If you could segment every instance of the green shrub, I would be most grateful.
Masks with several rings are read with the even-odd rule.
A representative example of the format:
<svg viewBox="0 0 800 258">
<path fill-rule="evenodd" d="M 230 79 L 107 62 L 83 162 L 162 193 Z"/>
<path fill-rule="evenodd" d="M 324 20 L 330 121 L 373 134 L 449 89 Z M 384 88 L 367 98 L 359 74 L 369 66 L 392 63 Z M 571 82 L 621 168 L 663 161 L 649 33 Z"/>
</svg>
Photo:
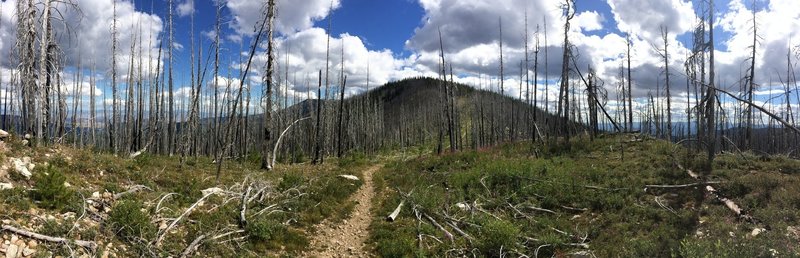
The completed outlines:
<svg viewBox="0 0 800 258">
<path fill-rule="evenodd" d="M 145 239 L 150 239 L 154 237 L 156 231 L 154 226 L 150 223 L 148 214 L 143 211 L 143 207 L 141 203 L 131 200 L 123 200 L 116 203 L 109 214 L 109 217 L 107 222 L 119 238 L 129 243 L 136 243 L 140 240 Z"/>
<path fill-rule="evenodd" d="M 73 225 L 73 221 L 66 220 L 61 222 L 59 222 L 53 219 L 49 219 L 44 221 L 44 223 L 39 231 L 41 234 L 53 236 L 64 236 L 68 234 Z"/>
<path fill-rule="evenodd" d="M 520 229 L 512 223 L 498 220 L 490 220 L 484 224 L 481 234 L 481 238 L 479 242 L 479 248 L 484 255 L 489 256 L 495 256 L 500 253 L 498 251 L 502 248 L 507 250 L 515 246 L 517 237 L 520 233 Z"/>
<path fill-rule="evenodd" d="M 282 246 L 290 250 L 296 250 L 307 245 L 308 243 L 307 239 L 297 232 L 288 228 L 277 221 L 261 219 L 263 220 L 257 220 L 247 225 L 245 229 L 252 244 L 258 249 L 276 249 Z"/>
<path fill-rule="evenodd" d="M 0 190 L 0 203 L 12 207 L 18 211 L 26 211 L 30 208 L 31 204 L 30 200 L 27 197 L 27 195 L 23 189 L 19 188 Z"/>
<path fill-rule="evenodd" d="M 39 201 L 40 206 L 49 209 L 61 209 L 68 205 L 71 200 L 74 196 L 72 192 L 64 185 L 66 178 L 62 173 L 49 165 L 45 172 L 35 173 L 33 178 L 35 182 L 35 190 L 31 192 L 34 200 Z"/>
<path fill-rule="evenodd" d="M 277 189 L 280 191 L 284 191 L 301 185 L 305 182 L 305 179 L 303 175 L 298 173 L 288 173 L 284 174 L 281 181 L 278 185 Z"/>
</svg>

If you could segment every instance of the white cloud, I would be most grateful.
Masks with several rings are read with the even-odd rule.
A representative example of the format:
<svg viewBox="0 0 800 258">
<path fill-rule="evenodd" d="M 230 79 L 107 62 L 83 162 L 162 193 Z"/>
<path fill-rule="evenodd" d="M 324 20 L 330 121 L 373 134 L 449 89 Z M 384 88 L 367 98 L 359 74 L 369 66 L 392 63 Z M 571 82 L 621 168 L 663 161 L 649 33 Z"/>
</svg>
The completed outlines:
<svg viewBox="0 0 800 258">
<path fill-rule="evenodd" d="M 181 17 L 189 15 L 194 13 L 195 11 L 194 0 L 186 0 L 180 3 L 179 3 L 176 9 L 178 16 Z"/>
<path fill-rule="evenodd" d="M 663 26 L 667 27 L 672 34 L 680 34 L 691 31 L 696 22 L 693 5 L 691 1 L 679 0 L 608 0 L 608 4 L 610 5 L 619 30 L 625 32 L 635 33 L 649 40 L 656 40 L 659 36 L 659 28 Z"/>
<path fill-rule="evenodd" d="M 578 27 L 585 31 L 593 31 L 602 29 L 602 24 L 604 17 L 595 11 L 591 11 L 589 12 L 584 12 L 576 14 L 574 23 Z"/>
<path fill-rule="evenodd" d="M 58 45 L 65 55 L 65 65 L 75 67 L 79 66 L 88 67 L 94 66 L 100 71 L 110 71 L 112 38 L 111 33 L 111 25 L 113 21 L 113 0 L 73 0 L 79 10 L 70 5 L 62 4 L 54 4 L 53 8 L 57 9 L 60 16 L 53 20 L 53 28 Z M 141 53 L 148 59 L 144 62 L 154 61 L 158 51 L 159 39 L 158 35 L 162 32 L 162 20 L 158 16 L 136 11 L 132 2 L 124 1 L 116 1 L 117 23 L 117 50 L 116 54 L 119 59 L 129 59 L 131 46 L 136 41 L 136 53 Z M 0 53 L 9 53 L 16 42 L 16 1 L 3 1 L 2 6 L 2 27 L 0 31 Z M 118 63 L 117 67 L 123 73 L 128 70 L 129 64 Z"/>
<path fill-rule="evenodd" d="M 416 71 L 406 66 L 410 63 L 412 59 L 396 59 L 390 50 L 369 50 L 360 38 L 347 34 L 330 37 L 330 52 L 328 81 L 331 86 L 338 87 L 342 65 L 342 46 L 344 46 L 344 73 L 347 77 L 347 93 L 351 94 L 365 90 L 367 86 L 367 70 L 369 65 L 369 87 L 375 87 L 390 81 L 418 75 Z M 306 92 L 316 93 L 318 76 L 318 72 L 322 70 L 325 77 L 326 61 L 326 44 L 329 37 L 322 28 L 310 28 L 298 32 L 286 37 L 276 38 L 276 74 L 275 78 L 280 87 L 284 86 L 288 52 L 288 61 L 290 94 L 297 94 L 304 97 Z M 253 61 L 251 72 L 251 82 L 259 85 L 266 66 L 267 57 L 265 51 L 259 51 Z"/>
<path fill-rule="evenodd" d="M 275 25 L 278 31 L 284 34 L 288 34 L 307 29 L 312 27 L 314 21 L 322 19 L 328 16 L 332 9 L 337 9 L 340 5 L 340 0 L 303 0 L 301 4 L 294 0 L 277 0 L 276 5 L 277 15 Z M 242 0 L 227 0 L 226 5 L 231 12 L 234 18 L 230 26 L 239 34 L 246 35 L 251 35 L 255 33 L 255 26 L 263 17 L 265 12 L 264 1 Z"/>
</svg>

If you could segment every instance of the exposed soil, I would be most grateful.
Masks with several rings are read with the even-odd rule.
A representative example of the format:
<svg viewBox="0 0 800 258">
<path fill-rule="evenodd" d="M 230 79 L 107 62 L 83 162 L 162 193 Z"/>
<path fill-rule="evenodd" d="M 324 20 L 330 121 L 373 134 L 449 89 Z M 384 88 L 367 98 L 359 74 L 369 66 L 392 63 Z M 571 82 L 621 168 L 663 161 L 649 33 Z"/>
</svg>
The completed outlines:
<svg viewBox="0 0 800 258">
<path fill-rule="evenodd" d="M 369 257 L 371 252 L 367 249 L 365 243 L 368 237 L 368 230 L 371 220 L 371 216 L 370 212 L 374 195 L 372 180 L 372 174 L 380 168 L 380 166 L 373 166 L 363 172 L 363 186 L 350 198 L 357 203 L 350 217 L 339 223 L 332 223 L 327 220 L 316 227 L 317 235 L 313 236 L 310 242 L 310 251 L 305 255 L 311 257 Z"/>
</svg>

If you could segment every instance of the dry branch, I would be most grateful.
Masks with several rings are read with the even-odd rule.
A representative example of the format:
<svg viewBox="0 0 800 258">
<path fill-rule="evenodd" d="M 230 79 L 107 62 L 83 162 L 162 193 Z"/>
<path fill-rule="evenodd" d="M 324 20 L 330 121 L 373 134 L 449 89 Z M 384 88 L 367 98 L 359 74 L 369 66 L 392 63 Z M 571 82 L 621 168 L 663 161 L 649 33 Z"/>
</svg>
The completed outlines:
<svg viewBox="0 0 800 258">
<path fill-rule="evenodd" d="M 246 231 L 244 230 L 232 230 L 234 231 L 230 231 L 213 237 L 209 240 L 216 240 L 230 235 L 239 233 L 243 233 Z"/>
<path fill-rule="evenodd" d="M 153 191 L 152 189 L 146 186 L 142 185 L 137 185 L 130 187 L 127 191 L 115 194 L 113 197 L 114 200 L 120 199 L 122 197 L 129 194 L 132 194 L 139 191 L 143 190 L 147 189 L 145 190 Z"/>
<path fill-rule="evenodd" d="M 193 253 L 196 251 L 202 242 L 202 240 L 207 236 L 205 235 L 200 235 L 193 241 L 190 244 L 184 251 L 181 255 L 181 258 L 189 257 Z"/>
<path fill-rule="evenodd" d="M 670 189 L 685 188 L 697 186 L 703 186 L 713 184 L 719 184 L 723 182 L 717 181 L 709 181 L 707 182 L 693 183 L 677 185 L 645 185 L 645 191 L 647 191 L 647 188 L 659 188 Z"/>
<path fill-rule="evenodd" d="M 155 242 L 155 246 L 159 246 L 164 237 L 168 234 L 171 229 L 176 226 L 179 221 L 184 217 L 186 216 L 201 203 L 206 199 L 211 196 L 218 192 L 208 192 L 210 193 L 206 194 L 188 208 L 163 231 L 158 237 Z"/>
<path fill-rule="evenodd" d="M 454 237 L 447 229 L 442 226 L 431 217 L 427 214 L 423 213 L 423 216 L 429 220 L 432 224 L 444 233 L 445 237 L 446 237 L 452 242 L 454 241 Z"/>
<path fill-rule="evenodd" d="M 757 220 L 753 217 L 745 213 L 736 203 L 729 199 L 720 195 L 719 194 L 716 189 L 711 186 L 707 185 L 706 187 L 706 191 L 717 199 L 725 204 L 725 206 L 735 213 L 738 217 L 752 223 L 757 223 Z"/>
<path fill-rule="evenodd" d="M 458 233 L 464 237 L 469 241 L 472 242 L 473 238 L 468 234 L 456 226 L 454 223 L 450 222 L 446 222 L 446 224 L 450 226 L 452 228 Z"/>
<path fill-rule="evenodd" d="M 95 242 L 91 241 L 77 240 L 73 240 L 59 237 L 55 237 L 44 235 L 29 231 L 21 229 L 8 225 L 3 225 L 2 229 L 9 231 L 16 234 L 21 235 L 39 240 L 63 244 L 75 243 L 77 245 L 82 247 L 87 248 L 93 251 L 96 249 L 97 245 Z"/>
<path fill-rule="evenodd" d="M 729 199 L 720 195 L 716 189 L 707 184 L 705 189 L 711 196 L 725 204 L 725 206 L 735 213 L 738 217 L 744 220 L 756 224 L 760 222 L 750 215 L 746 214 L 736 203 Z M 700 180 L 700 176 L 695 173 L 689 169 L 683 167 L 679 164 L 675 163 L 679 168 L 685 170 L 692 178 Z"/>
<path fill-rule="evenodd" d="M 310 117 L 311 116 L 307 117 L 296 120 L 286 128 L 282 131 L 275 143 L 272 154 L 272 161 L 270 167 L 274 167 L 275 164 L 279 146 L 280 146 L 281 141 L 284 136 L 292 127 L 292 126 L 301 121 L 312 118 Z"/>
<path fill-rule="evenodd" d="M 531 206 L 526 206 L 526 208 L 537 211 L 549 213 L 556 215 L 557 213 L 551 210 L 537 207 Z"/>
<path fill-rule="evenodd" d="M 400 202 L 400 203 L 396 208 L 391 214 L 387 216 L 387 220 L 391 222 L 395 220 L 399 214 L 403 206 L 405 201 L 404 200 Z"/>
<path fill-rule="evenodd" d="M 793 131 L 800 136 L 800 129 L 794 126 L 790 123 L 782 119 L 781 117 L 770 112 L 761 106 L 757 105 L 750 101 L 742 99 L 735 95 L 724 90 L 722 90 L 711 85 L 705 85 L 708 87 L 726 94 L 738 101 L 743 102 L 754 108 L 755 108 L 771 117 Z"/>
<path fill-rule="evenodd" d="M 244 194 L 242 197 L 240 213 L 239 221 L 241 227 L 245 227 L 247 223 L 246 218 L 246 211 L 247 207 L 248 197 L 252 189 L 252 188 L 249 184 Z"/>
</svg>

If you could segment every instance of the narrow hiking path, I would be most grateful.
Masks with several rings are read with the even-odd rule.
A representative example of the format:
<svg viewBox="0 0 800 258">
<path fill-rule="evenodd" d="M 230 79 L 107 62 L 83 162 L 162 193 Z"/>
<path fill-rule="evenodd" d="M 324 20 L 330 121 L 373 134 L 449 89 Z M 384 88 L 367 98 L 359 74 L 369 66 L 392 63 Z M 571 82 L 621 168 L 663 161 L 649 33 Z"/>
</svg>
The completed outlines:
<svg viewBox="0 0 800 258">
<path fill-rule="evenodd" d="M 373 187 L 372 176 L 381 166 L 376 165 L 369 168 L 363 172 L 363 185 L 354 195 L 350 197 L 356 204 L 352 213 L 348 218 L 339 223 L 332 223 L 327 220 L 317 226 L 317 233 L 310 241 L 310 251 L 305 254 L 309 257 L 366 257 L 371 256 L 369 250 L 366 249 L 365 243 L 368 237 L 368 228 L 371 222 L 372 217 L 370 213 L 372 206 L 372 200 L 375 195 Z"/>
</svg>

